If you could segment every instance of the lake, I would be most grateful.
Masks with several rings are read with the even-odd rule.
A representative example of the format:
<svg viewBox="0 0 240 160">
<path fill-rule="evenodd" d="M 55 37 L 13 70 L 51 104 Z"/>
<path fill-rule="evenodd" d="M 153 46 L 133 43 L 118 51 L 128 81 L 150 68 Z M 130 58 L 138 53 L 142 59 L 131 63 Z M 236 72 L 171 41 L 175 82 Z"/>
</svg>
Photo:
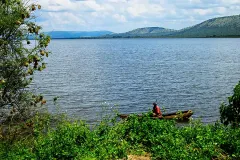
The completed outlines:
<svg viewBox="0 0 240 160">
<path fill-rule="evenodd" d="M 47 103 L 50 112 L 65 112 L 72 117 L 85 120 L 90 123 L 94 123 L 105 113 L 111 114 L 112 110 L 116 109 L 121 113 L 139 113 L 146 112 L 152 109 L 152 103 L 157 101 L 163 112 L 169 112 L 190 109 L 194 111 L 193 119 L 200 119 L 205 123 L 209 123 L 214 122 L 219 119 L 219 107 L 222 101 L 227 101 L 227 97 L 231 95 L 234 87 L 240 79 L 240 51 L 239 49 L 240 39 L 222 38 L 196 39 L 192 38 L 188 39 L 181 38 L 177 39 L 172 38 L 168 39 L 160 39 L 106 39 L 52 40 L 49 49 L 52 53 L 47 60 L 47 69 L 35 76 L 34 86 L 38 88 L 38 93 L 43 93 L 48 101 Z M 58 105 L 53 105 L 52 98 L 59 95 Z"/>
</svg>

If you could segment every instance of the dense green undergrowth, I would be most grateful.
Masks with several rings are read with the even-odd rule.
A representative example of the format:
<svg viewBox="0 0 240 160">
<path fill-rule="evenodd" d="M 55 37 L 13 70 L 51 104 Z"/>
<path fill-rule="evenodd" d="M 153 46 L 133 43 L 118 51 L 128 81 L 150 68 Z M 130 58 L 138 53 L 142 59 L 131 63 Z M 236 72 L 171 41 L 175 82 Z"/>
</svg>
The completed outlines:
<svg viewBox="0 0 240 160">
<path fill-rule="evenodd" d="M 204 125 L 199 122 L 194 122 L 184 126 L 177 125 L 174 121 L 154 120 L 147 115 L 141 118 L 135 116 L 131 116 L 125 121 L 117 121 L 116 119 L 108 120 L 104 120 L 99 124 L 92 128 L 81 121 L 76 121 L 72 122 L 64 118 L 58 117 L 58 122 L 48 115 L 36 115 L 33 119 L 14 126 L 9 125 L 8 129 L 1 127 L 0 159 L 89 159 L 126 159 L 128 154 L 140 154 L 149 153 L 153 159 L 240 159 L 240 129 L 226 126 L 218 123 L 210 125 Z M 50 125 L 54 122 L 54 126 Z"/>
</svg>

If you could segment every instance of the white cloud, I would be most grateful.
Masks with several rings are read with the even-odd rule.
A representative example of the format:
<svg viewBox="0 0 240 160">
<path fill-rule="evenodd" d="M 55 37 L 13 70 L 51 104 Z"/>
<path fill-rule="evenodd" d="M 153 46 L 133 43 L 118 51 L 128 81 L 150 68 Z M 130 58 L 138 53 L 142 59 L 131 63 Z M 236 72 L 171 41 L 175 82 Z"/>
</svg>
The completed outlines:
<svg viewBox="0 0 240 160">
<path fill-rule="evenodd" d="M 194 9 L 193 12 L 198 14 L 202 16 L 212 13 L 214 11 L 211 9 Z"/>
<path fill-rule="evenodd" d="M 240 0 L 222 0 L 220 1 L 226 4 L 240 4 Z"/>
<path fill-rule="evenodd" d="M 189 0 L 190 3 L 201 3 L 201 0 Z"/>
<path fill-rule="evenodd" d="M 142 4 L 137 4 L 137 5 L 129 7 L 128 8 L 127 10 L 130 15 L 134 17 L 138 16 L 142 16 L 140 15 L 144 13 L 147 11 L 146 7 Z"/>
<path fill-rule="evenodd" d="M 114 20 L 115 19 L 119 22 L 126 22 L 126 19 L 123 15 L 115 14 L 113 16 Z"/>
<path fill-rule="evenodd" d="M 150 15 L 154 15 L 161 14 L 165 9 L 159 4 L 151 4 L 147 2 L 144 3 L 142 2 L 136 4 L 132 2 L 131 2 L 128 8 L 127 9 L 128 13 L 132 16 L 135 17 L 140 16 L 145 17 Z"/>
<path fill-rule="evenodd" d="M 227 9 L 224 7 L 218 7 L 217 10 L 218 13 L 223 14 L 227 12 Z"/>
</svg>

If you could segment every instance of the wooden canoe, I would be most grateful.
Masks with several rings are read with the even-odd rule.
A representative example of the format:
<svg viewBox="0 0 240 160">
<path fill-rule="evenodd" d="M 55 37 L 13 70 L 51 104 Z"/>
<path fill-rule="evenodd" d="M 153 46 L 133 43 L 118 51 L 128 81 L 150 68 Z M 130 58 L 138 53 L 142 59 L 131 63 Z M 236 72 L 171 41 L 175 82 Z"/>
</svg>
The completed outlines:
<svg viewBox="0 0 240 160">
<path fill-rule="evenodd" d="M 162 118 L 157 117 L 153 117 L 151 118 L 158 119 L 173 119 L 181 121 L 184 121 L 189 120 L 190 116 L 191 117 L 193 113 L 191 110 L 188 110 L 184 111 L 179 111 L 171 113 L 164 114 L 163 113 Z M 128 118 L 130 114 L 119 114 L 119 117 L 123 119 L 124 119 Z M 140 114 L 137 116 L 142 117 L 142 115 Z"/>
</svg>

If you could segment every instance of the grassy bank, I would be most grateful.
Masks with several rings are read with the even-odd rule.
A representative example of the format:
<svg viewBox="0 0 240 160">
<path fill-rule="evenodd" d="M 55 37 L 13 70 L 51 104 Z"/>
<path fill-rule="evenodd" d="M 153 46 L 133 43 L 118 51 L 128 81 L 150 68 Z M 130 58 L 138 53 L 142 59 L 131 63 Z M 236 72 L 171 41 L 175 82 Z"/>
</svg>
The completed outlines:
<svg viewBox="0 0 240 160">
<path fill-rule="evenodd" d="M 224 126 L 220 124 L 204 125 L 198 122 L 193 122 L 186 126 L 182 127 L 177 126 L 174 121 L 157 120 L 153 120 L 147 115 L 141 118 L 132 115 L 127 121 L 116 121 L 116 119 L 104 120 L 93 128 L 91 128 L 83 122 L 79 121 L 71 122 L 65 118 L 57 117 L 58 121 L 49 115 L 37 115 L 32 119 L 4 130 L 2 126 L 0 150 L 0 156 L 3 159 L 121 159 L 126 158 L 128 154 L 139 155 L 149 153 L 152 159 L 240 159 L 240 128 L 233 128 Z M 54 126 L 50 125 L 54 122 Z"/>
</svg>

